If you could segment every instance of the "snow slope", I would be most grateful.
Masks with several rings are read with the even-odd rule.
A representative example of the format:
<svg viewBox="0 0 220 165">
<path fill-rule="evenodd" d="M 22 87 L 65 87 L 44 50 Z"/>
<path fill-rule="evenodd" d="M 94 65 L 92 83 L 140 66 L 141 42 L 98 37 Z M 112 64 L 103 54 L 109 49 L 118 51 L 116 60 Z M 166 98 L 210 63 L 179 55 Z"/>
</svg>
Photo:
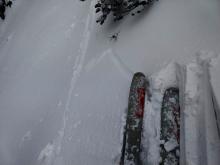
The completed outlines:
<svg viewBox="0 0 220 165">
<path fill-rule="evenodd" d="M 218 0 L 167 0 L 156 2 L 150 10 L 143 12 L 135 17 L 128 17 L 114 25 L 110 20 L 101 27 L 95 23 L 94 7 L 95 1 L 80 2 L 76 0 L 67 0 L 63 1 L 57 0 L 15 0 L 12 9 L 7 9 L 5 21 L 0 22 L 0 145 L 0 165 L 32 165 L 39 164 L 51 165 L 70 164 L 79 165 L 116 164 L 119 155 L 121 144 L 121 131 L 123 127 L 123 118 L 127 105 L 127 100 L 131 79 L 134 72 L 141 71 L 148 75 L 157 71 L 172 60 L 183 64 L 192 60 L 194 54 L 202 49 L 219 53 L 220 35 L 219 31 L 220 27 L 220 5 Z M 110 36 L 119 31 L 118 41 L 110 41 Z M 213 88 L 218 88 L 219 78 L 215 77 Z M 220 67 L 216 64 L 217 71 Z M 215 91 L 219 97 L 219 92 Z"/>
</svg>

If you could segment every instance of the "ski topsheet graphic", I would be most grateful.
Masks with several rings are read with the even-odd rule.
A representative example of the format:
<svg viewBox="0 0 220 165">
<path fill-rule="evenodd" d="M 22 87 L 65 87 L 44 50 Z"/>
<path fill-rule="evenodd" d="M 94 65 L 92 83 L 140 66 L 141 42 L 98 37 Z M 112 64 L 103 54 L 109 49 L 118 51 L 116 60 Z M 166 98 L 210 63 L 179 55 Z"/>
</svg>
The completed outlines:
<svg viewBox="0 0 220 165">
<path fill-rule="evenodd" d="M 170 88 L 165 91 L 162 104 L 161 115 L 161 131 L 160 138 L 161 142 L 160 149 L 160 157 L 161 155 L 160 165 L 179 165 L 180 142 L 180 116 L 179 95 L 179 90 L 176 88 Z"/>
<path fill-rule="evenodd" d="M 145 77 L 143 73 L 137 72 L 139 73 L 134 74 L 131 85 L 130 90 L 128 106 L 127 116 L 125 129 L 123 142 L 122 153 L 120 163 L 120 165 L 139 165 L 141 164 L 140 155 L 141 150 L 140 149 L 141 141 L 141 137 L 143 118 L 144 110 L 145 98 L 145 94 L 147 82 Z"/>
</svg>

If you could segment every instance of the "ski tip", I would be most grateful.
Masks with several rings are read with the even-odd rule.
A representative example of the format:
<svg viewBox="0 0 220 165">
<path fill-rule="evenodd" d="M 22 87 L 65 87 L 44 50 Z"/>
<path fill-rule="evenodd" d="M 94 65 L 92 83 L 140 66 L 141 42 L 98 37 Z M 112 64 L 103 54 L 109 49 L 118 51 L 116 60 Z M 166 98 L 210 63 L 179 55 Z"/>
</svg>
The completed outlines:
<svg viewBox="0 0 220 165">
<path fill-rule="evenodd" d="M 144 73 L 140 72 L 136 72 L 134 75 L 134 77 L 139 76 L 141 76 L 145 77 Z"/>
</svg>

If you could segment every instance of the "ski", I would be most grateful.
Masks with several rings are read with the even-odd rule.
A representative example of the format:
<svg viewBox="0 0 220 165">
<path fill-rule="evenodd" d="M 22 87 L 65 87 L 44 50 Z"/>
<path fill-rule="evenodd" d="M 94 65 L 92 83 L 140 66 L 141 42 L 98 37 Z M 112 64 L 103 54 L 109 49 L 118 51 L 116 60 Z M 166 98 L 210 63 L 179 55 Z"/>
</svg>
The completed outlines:
<svg viewBox="0 0 220 165">
<path fill-rule="evenodd" d="M 144 111 L 145 98 L 145 94 L 147 83 L 147 81 L 144 74 L 139 72 L 134 74 L 131 85 L 130 90 L 128 103 L 128 107 L 126 123 L 124 134 L 123 144 L 122 148 L 122 152 L 120 161 L 120 165 L 126 165 L 130 164 L 135 165 L 140 165 L 141 163 L 140 157 L 141 147 L 141 136 Z"/>
<path fill-rule="evenodd" d="M 179 165 L 180 141 L 180 116 L 179 95 L 179 90 L 176 88 L 170 88 L 165 91 L 162 104 L 161 113 L 161 127 L 160 138 L 161 142 L 160 149 L 160 154 L 161 158 L 160 161 L 160 165 Z"/>
</svg>

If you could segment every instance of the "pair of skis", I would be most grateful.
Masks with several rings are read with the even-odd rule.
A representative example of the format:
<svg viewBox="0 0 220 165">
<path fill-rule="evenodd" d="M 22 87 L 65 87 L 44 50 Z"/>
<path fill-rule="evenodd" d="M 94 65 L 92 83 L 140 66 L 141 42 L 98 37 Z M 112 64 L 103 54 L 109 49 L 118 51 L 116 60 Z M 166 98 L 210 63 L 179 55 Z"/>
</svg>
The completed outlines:
<svg viewBox="0 0 220 165">
<path fill-rule="evenodd" d="M 143 119 L 144 112 L 145 96 L 148 86 L 148 81 L 143 73 L 138 72 L 134 74 L 131 85 L 128 103 L 128 107 L 126 123 L 124 134 L 121 157 L 120 161 L 120 165 L 142 165 L 143 163 L 140 158 L 141 148 L 141 143 Z M 161 124 L 160 141 L 161 139 L 160 152 L 161 158 L 160 165 L 166 165 L 164 164 L 173 165 L 179 165 L 179 150 L 180 150 L 179 146 L 180 142 L 179 143 L 180 136 L 179 138 L 180 132 L 180 119 L 179 96 L 179 90 L 176 88 L 170 88 L 165 91 L 162 104 L 161 115 Z"/>
</svg>

